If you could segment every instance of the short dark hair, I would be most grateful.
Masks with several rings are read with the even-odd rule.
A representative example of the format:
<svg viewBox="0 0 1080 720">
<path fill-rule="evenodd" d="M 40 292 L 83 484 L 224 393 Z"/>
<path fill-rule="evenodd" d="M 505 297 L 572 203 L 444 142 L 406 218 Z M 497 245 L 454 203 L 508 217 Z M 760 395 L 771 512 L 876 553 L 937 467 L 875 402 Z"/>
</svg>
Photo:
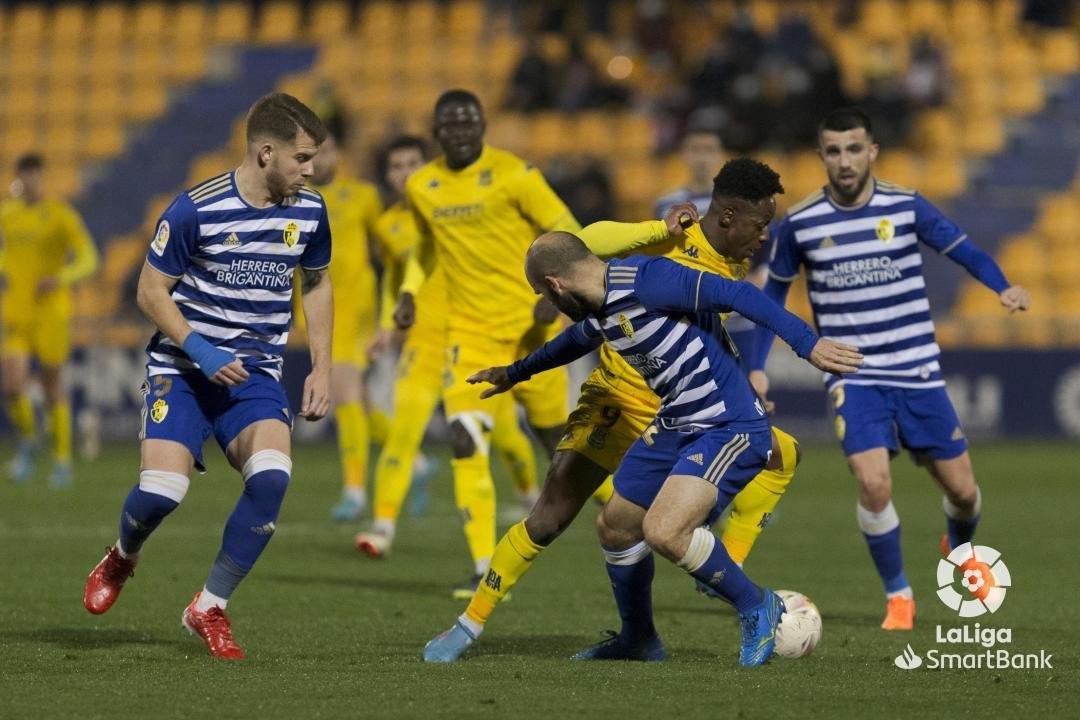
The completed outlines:
<svg viewBox="0 0 1080 720">
<path fill-rule="evenodd" d="M 393 152 L 406 149 L 415 149 L 419 151 L 423 160 L 427 161 L 430 157 L 430 152 L 428 144 L 421 137 L 404 134 L 395 137 L 380 148 L 375 158 L 376 178 L 385 178 L 389 163 L 389 157 Z"/>
<path fill-rule="evenodd" d="M 246 135 L 248 143 L 262 137 L 267 137 L 282 141 L 291 141 L 295 139 L 300 128 L 319 145 L 327 138 L 327 130 L 325 124 L 310 108 L 294 97 L 285 93 L 272 93 L 264 96 L 254 103 L 247 116 Z"/>
<path fill-rule="evenodd" d="M 867 136 L 872 136 L 872 127 L 870 118 L 860 107 L 848 106 L 835 109 L 828 113 L 818 125 L 818 137 L 824 130 L 839 132 L 860 128 L 864 128 Z"/>
<path fill-rule="evenodd" d="M 751 202 L 759 201 L 785 192 L 780 182 L 780 176 L 768 165 L 748 157 L 741 157 L 727 161 L 715 177 L 713 183 L 713 196 L 742 199 Z"/>
<path fill-rule="evenodd" d="M 576 235 L 563 231 L 554 231 L 540 237 L 531 245 L 526 254 L 526 273 L 528 278 L 537 279 L 549 276 L 557 276 L 564 275 L 570 267 L 592 255 L 585 243 Z"/>
<path fill-rule="evenodd" d="M 436 117 L 441 109 L 445 106 L 452 103 L 468 104 L 470 103 L 475 104 L 483 114 L 483 107 L 479 99 L 473 92 L 459 88 L 445 91 L 437 98 L 434 110 Z"/>
<path fill-rule="evenodd" d="M 43 156 L 37 153 L 26 153 L 16 158 L 15 167 L 16 172 L 23 172 L 35 170 L 41 170 L 44 166 L 44 161 Z"/>
</svg>

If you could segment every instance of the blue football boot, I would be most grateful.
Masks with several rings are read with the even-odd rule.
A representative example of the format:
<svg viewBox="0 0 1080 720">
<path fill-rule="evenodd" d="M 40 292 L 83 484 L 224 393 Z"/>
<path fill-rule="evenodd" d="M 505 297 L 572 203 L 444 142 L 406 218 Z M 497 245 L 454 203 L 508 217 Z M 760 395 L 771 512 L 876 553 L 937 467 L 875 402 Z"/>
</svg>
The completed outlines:
<svg viewBox="0 0 1080 720">
<path fill-rule="evenodd" d="M 36 447 L 32 442 L 22 441 L 19 445 L 15 455 L 10 462 L 9 467 L 9 474 L 12 481 L 17 484 L 21 484 L 27 482 L 33 473 L 34 467 Z"/>
<path fill-rule="evenodd" d="M 765 663 L 772 655 L 775 644 L 775 631 L 785 610 L 782 599 L 769 589 L 763 588 L 763 600 L 746 614 L 740 614 L 742 641 L 740 653 L 740 664 L 745 667 L 759 666 Z"/>
<path fill-rule="evenodd" d="M 73 480 L 71 464 L 58 462 L 54 464 L 49 477 L 49 484 L 52 489 L 57 490 L 69 489 L 72 485 Z"/>
<path fill-rule="evenodd" d="M 459 621 L 452 627 L 429 641 L 424 647 L 423 658 L 425 662 L 438 663 L 447 663 L 457 661 L 465 651 L 476 639 L 468 629 Z"/>
<path fill-rule="evenodd" d="M 608 638 L 573 655 L 571 660 L 617 660 L 640 661 L 663 661 L 666 657 L 666 652 L 659 636 L 655 635 L 643 641 L 632 644 L 623 641 L 618 633 L 608 630 Z"/>
</svg>

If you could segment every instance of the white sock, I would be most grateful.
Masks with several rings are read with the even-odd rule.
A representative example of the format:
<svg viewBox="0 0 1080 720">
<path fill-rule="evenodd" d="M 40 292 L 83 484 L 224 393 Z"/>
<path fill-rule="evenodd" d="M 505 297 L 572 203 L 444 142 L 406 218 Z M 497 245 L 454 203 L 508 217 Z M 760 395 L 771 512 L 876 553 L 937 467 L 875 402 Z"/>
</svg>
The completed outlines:
<svg viewBox="0 0 1080 720">
<path fill-rule="evenodd" d="M 204 586 L 195 604 L 196 611 L 205 613 L 210 609 L 215 606 L 225 610 L 228 600 L 215 595 L 209 591 Z"/>
<path fill-rule="evenodd" d="M 891 599 L 894 597 L 903 597 L 910 600 L 913 599 L 913 592 L 911 587 L 908 586 L 898 591 L 887 593 L 887 599 Z"/>
<path fill-rule="evenodd" d="M 463 613 L 458 619 L 458 622 L 470 632 L 474 639 L 479 637 L 484 629 L 484 625 L 477 623 L 473 620 Z"/>
<path fill-rule="evenodd" d="M 476 575 L 480 575 L 482 576 L 486 574 L 490 566 L 491 559 L 490 557 L 477 560 L 474 565 Z"/>
<path fill-rule="evenodd" d="M 127 553 L 123 548 L 120 539 L 118 539 L 114 546 L 121 558 L 127 559 L 133 557 L 137 557 L 139 553 L 131 554 Z"/>
<path fill-rule="evenodd" d="M 345 487 L 343 493 L 344 497 L 357 503 L 362 505 L 366 505 L 367 498 L 365 489 L 353 487 Z"/>
<path fill-rule="evenodd" d="M 377 519 L 373 522 L 371 531 L 376 534 L 382 535 L 391 540 L 394 538 L 396 530 L 396 525 L 395 521 L 387 519 Z"/>
</svg>

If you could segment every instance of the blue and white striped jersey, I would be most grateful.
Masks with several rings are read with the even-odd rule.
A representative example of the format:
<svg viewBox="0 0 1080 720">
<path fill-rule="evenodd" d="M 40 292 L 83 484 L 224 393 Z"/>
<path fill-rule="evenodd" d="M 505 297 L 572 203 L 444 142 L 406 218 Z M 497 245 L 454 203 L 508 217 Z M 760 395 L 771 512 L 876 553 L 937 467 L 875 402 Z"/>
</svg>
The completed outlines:
<svg viewBox="0 0 1080 720">
<path fill-rule="evenodd" d="M 162 215 L 146 259 L 157 271 L 178 279 L 171 296 L 190 325 L 211 343 L 235 354 L 248 369 L 258 369 L 279 380 L 281 376 L 282 356 L 292 318 L 293 273 L 296 267 L 319 270 L 330 265 L 331 233 L 322 196 L 306 188 L 297 195 L 265 209 L 247 205 L 238 192 L 231 171 L 205 182 L 178 196 Z M 159 330 L 147 345 L 148 375 L 171 374 L 198 370 L 183 351 Z"/>
<path fill-rule="evenodd" d="M 917 192 L 876 180 L 873 194 L 865 205 L 858 208 L 839 208 L 822 189 L 792 208 L 776 229 L 769 271 L 774 280 L 788 284 L 798 275 L 800 265 L 806 265 L 809 296 L 819 334 L 860 348 L 865 360 L 861 370 L 842 379 L 826 374 L 826 387 L 841 383 L 919 388 L 944 386 L 939 360 L 940 352 L 936 339 L 923 277 L 919 240 L 941 253 L 948 253 L 966 240 L 966 235 Z"/>
<path fill-rule="evenodd" d="M 710 273 L 689 268 L 663 257 L 636 256 L 608 261 L 606 295 L 602 309 L 573 326 L 539 350 L 509 367 L 509 376 L 514 382 L 580 357 L 606 340 L 643 378 L 661 400 L 657 420 L 665 429 L 709 427 L 734 423 L 767 424 L 764 409 L 752 389 L 727 340 L 718 313 L 736 310 L 780 334 L 802 357 L 808 357 L 818 338 L 809 326 L 771 301 L 749 283 L 732 281 Z"/>
</svg>

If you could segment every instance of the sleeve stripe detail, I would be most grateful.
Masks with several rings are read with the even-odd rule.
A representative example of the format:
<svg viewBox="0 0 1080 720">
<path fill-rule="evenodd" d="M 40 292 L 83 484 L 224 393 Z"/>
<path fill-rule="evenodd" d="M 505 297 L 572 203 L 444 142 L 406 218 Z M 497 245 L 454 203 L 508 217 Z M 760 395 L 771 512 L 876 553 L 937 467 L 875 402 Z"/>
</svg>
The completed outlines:
<svg viewBox="0 0 1080 720">
<path fill-rule="evenodd" d="M 798 273 L 789 277 L 781 276 L 770 270 L 768 275 L 772 278 L 780 282 L 789 283 L 793 282 L 798 277 Z"/>
<path fill-rule="evenodd" d="M 325 265 L 317 267 L 311 267 L 304 265 L 300 265 L 301 268 L 305 270 L 322 270 L 327 269 L 330 265 L 330 263 L 325 264 Z"/>
<path fill-rule="evenodd" d="M 699 271 L 698 277 L 695 290 L 695 297 L 694 308 L 696 312 L 699 307 L 700 289 L 702 280 L 704 273 L 703 271 Z"/>
<path fill-rule="evenodd" d="M 945 248 L 941 250 L 941 254 L 947 254 L 967 239 L 967 234 L 963 234 L 957 239 L 952 243 Z"/>
</svg>

